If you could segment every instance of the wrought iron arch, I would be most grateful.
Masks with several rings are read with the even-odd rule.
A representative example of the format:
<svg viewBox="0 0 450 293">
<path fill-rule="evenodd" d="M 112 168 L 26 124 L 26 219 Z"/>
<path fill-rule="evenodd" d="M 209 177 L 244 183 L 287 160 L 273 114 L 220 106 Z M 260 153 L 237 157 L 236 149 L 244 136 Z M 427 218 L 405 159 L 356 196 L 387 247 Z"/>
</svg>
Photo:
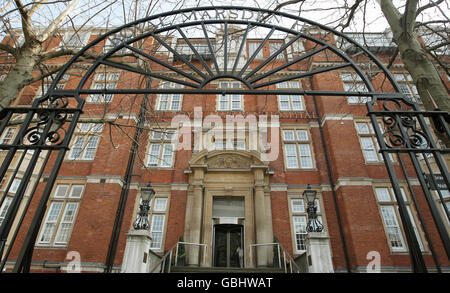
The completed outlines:
<svg viewBox="0 0 450 293">
<path fill-rule="evenodd" d="M 286 80 L 270 81 L 266 83 L 250 85 L 262 79 L 266 78 L 286 68 L 324 51 L 329 50 L 346 62 L 337 66 L 323 69 L 316 72 L 305 72 L 298 76 L 293 76 L 285 80 L 301 78 L 339 69 L 349 67 L 355 71 L 363 81 L 368 90 L 367 92 L 305 91 L 296 92 L 312 95 L 350 95 L 354 96 L 395 95 L 400 94 L 398 86 L 394 78 L 381 62 L 367 49 L 342 33 L 310 20 L 280 12 L 256 8 L 242 7 L 216 6 L 218 7 L 189 8 L 160 14 L 132 22 L 112 30 L 98 37 L 72 57 L 56 76 L 46 95 L 42 99 L 46 99 L 50 96 L 73 96 L 78 99 L 80 94 L 106 93 L 111 94 L 117 93 L 132 94 L 137 93 L 131 89 L 97 91 L 82 89 L 88 79 L 95 71 L 99 65 L 106 65 L 127 71 L 131 71 L 187 86 L 194 89 L 202 89 L 211 80 L 228 77 L 242 81 L 249 89 L 254 90 L 281 82 Z M 257 21 L 230 19 L 205 19 L 174 24 L 161 28 L 156 27 L 122 42 L 96 58 L 95 62 L 86 72 L 75 90 L 57 90 L 56 85 L 72 65 L 80 59 L 91 49 L 110 37 L 120 33 L 125 30 L 148 22 L 170 16 L 203 11 L 220 11 L 222 16 L 224 11 L 248 11 L 271 16 L 278 16 L 312 26 L 345 40 L 356 47 L 362 52 L 385 74 L 395 91 L 390 93 L 375 91 L 369 79 L 360 67 L 344 52 L 333 45 L 306 33 L 278 25 Z M 223 24 L 225 28 L 223 34 L 227 35 L 227 25 L 245 25 L 244 33 L 239 51 L 232 69 L 228 71 L 227 53 L 224 54 L 224 63 L 225 69 L 221 69 L 217 63 L 217 57 L 212 47 L 206 25 Z M 144 71 L 136 71 L 135 69 L 105 61 L 109 57 L 123 49 L 127 49 L 163 66 L 168 69 L 197 83 L 187 82 L 181 79 L 174 79 Z M 272 70 L 265 75 L 250 79 L 254 75 L 300 38 L 316 43 L 320 47 Z M 203 80 L 196 78 L 193 74 L 180 70 L 169 64 L 131 45 L 147 37 L 152 37 L 165 47 L 191 69 L 194 74 L 200 76 Z M 275 31 L 287 33 L 294 38 L 285 44 L 273 54 L 268 57 L 256 68 L 242 76 L 251 63 Z M 248 57 L 247 62 L 240 71 L 236 73 L 237 61 L 244 49 L 248 32 L 253 28 L 270 28 L 270 31 L 254 54 Z M 199 59 L 204 69 L 198 68 L 191 62 L 179 54 L 158 35 L 172 30 L 176 31 Z M 208 43 L 209 52 L 213 57 L 215 71 L 208 65 L 186 36 L 181 29 L 189 28 L 197 25 L 204 32 L 204 36 Z M 141 90 L 140 93 L 160 93 L 165 91 Z M 227 50 L 227 39 L 222 46 Z M 279 91 L 264 91 L 275 94 Z M 192 89 L 191 93 L 197 93 Z"/>
<path fill-rule="evenodd" d="M 46 184 L 17 261 L 14 271 L 28 271 L 36 237 L 46 209 L 47 202 L 85 103 L 84 96 L 95 94 L 156 94 L 169 93 L 192 94 L 262 94 L 266 95 L 293 94 L 315 96 L 372 96 L 372 102 L 367 105 L 388 170 L 397 198 L 400 198 L 400 190 L 388 153 L 394 151 L 385 144 L 383 134 L 377 122 L 377 116 L 384 115 L 374 110 L 373 105 L 378 101 L 390 101 L 395 100 L 408 103 L 392 75 L 380 61 L 367 49 L 344 34 L 313 21 L 281 12 L 249 7 L 218 6 L 189 8 L 162 13 L 132 22 L 111 30 L 98 37 L 73 56 L 56 76 L 46 94 L 33 102 L 31 108 L 7 108 L 2 112 L 1 133 L 5 130 L 13 116 L 24 114 L 24 121 L 12 144 L 0 145 L 1 149 L 9 150 L 0 169 L 0 177 L 4 177 L 16 154 L 21 151 L 21 163 L 29 150 L 33 150 L 29 164 L 0 230 L 0 256 L 2 254 L 30 178 L 37 177 L 32 189 L 32 196 L 52 152 L 57 152 L 55 162 Z M 345 69 L 350 69 L 358 75 L 366 86 L 367 91 L 335 91 L 271 88 L 283 82 L 307 78 L 327 72 Z M 171 82 L 185 86 L 177 89 L 155 88 L 148 82 L 143 88 L 95 89 L 86 88 L 99 67 L 109 67 L 166 82 Z M 387 79 L 394 91 L 388 92 L 376 91 L 369 78 L 359 64 L 334 44 L 308 33 L 307 26 L 344 40 L 357 48 Z M 311 70 L 298 70 L 286 77 L 279 78 L 277 74 L 325 52 L 335 59 L 333 65 Z M 411 253 L 414 268 L 423 267 L 424 263 L 410 222 L 406 213 L 401 213 Z M 57 89 L 58 82 L 79 62 L 88 63 L 86 70 L 75 89 Z M 92 54 L 98 46 L 102 46 L 111 38 L 131 29 L 136 30 L 146 26 L 150 27 L 133 37 L 126 39 L 98 56 Z M 270 41 L 272 36 L 277 33 L 285 36 L 285 42 L 254 68 L 252 64 L 258 54 Z M 126 63 L 115 62 L 119 52 L 128 51 L 129 58 L 162 66 L 167 74 L 156 71 L 133 67 Z M 315 45 L 299 54 L 281 62 L 277 57 L 300 39 Z M 197 61 L 193 62 L 178 52 L 171 42 L 165 41 L 171 33 L 188 45 Z M 214 80 L 231 79 L 241 81 L 247 88 L 235 89 L 211 89 L 207 86 Z M 183 66 L 177 66 L 166 58 L 157 57 L 156 51 L 147 50 L 137 45 L 149 40 L 166 50 L 168 58 L 172 55 Z M 251 56 L 245 56 L 247 40 L 258 30 L 266 30 L 259 45 Z M 197 50 L 191 36 L 186 33 L 189 29 L 194 30 L 207 44 L 206 56 Z M 242 35 L 236 47 L 235 58 L 231 59 L 230 50 L 231 46 L 230 31 L 238 27 Z M 212 27 L 217 30 L 217 24 L 223 33 L 220 49 L 215 50 L 213 43 L 219 38 L 212 38 L 209 33 Z M 436 117 L 441 123 L 449 136 L 447 124 L 443 119 L 449 113 L 420 113 L 425 116 Z M 111 268 L 114 257 L 116 238 L 112 237 L 112 242 L 108 254 L 107 266 Z M 442 222 L 437 224 L 446 248 L 449 254 L 448 235 L 443 235 Z M 433 155 L 438 159 L 442 150 L 431 143 Z M 416 136 L 414 146 L 408 145 L 408 151 L 417 152 L 417 143 L 421 138 Z M 142 110 L 147 106 L 144 98 L 137 123 L 142 123 Z M 120 229 L 121 216 L 118 212 L 114 230 Z M 430 132 L 425 130 L 421 135 L 428 141 L 432 140 Z M 46 155 L 40 169 L 35 171 L 42 154 Z M 448 187 L 448 173 L 441 168 L 441 172 Z M 4 266 L 9 253 L 9 249 L 2 260 L 0 268 Z M 411 115 L 397 111 L 391 115 Z M 17 229 L 13 234 L 13 244 L 17 234 Z M 421 111 L 415 104 L 414 111 Z M 4 201 L 7 189 L 0 202 Z M 129 165 L 134 161 L 130 156 Z M 136 131 L 137 139 L 141 131 Z M 121 195 L 121 205 L 125 195 Z M 20 226 L 25 215 L 20 218 Z M 401 118 L 394 116 L 396 121 Z"/>
</svg>

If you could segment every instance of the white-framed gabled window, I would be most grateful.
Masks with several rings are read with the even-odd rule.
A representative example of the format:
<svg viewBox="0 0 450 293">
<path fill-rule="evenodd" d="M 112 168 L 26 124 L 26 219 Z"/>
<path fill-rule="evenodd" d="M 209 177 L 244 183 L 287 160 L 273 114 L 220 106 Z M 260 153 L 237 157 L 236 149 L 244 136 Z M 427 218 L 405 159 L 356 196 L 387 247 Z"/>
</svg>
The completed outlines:
<svg viewBox="0 0 450 293">
<path fill-rule="evenodd" d="M 172 142 L 172 137 L 176 130 L 166 129 L 158 129 L 152 131 L 150 138 L 150 142 L 147 154 L 147 159 L 146 163 L 147 167 L 156 167 L 169 168 L 173 166 L 175 154 L 174 144 Z"/>
<path fill-rule="evenodd" d="M 242 111 L 244 110 L 243 103 L 243 95 L 235 94 L 226 94 L 224 95 L 218 95 L 217 100 L 217 111 Z M 241 88 L 241 83 L 239 82 L 219 82 L 219 89 L 237 89 Z"/>
<path fill-rule="evenodd" d="M 85 186 L 81 184 L 72 184 L 68 183 L 66 184 L 57 184 L 57 185 L 50 199 L 50 204 L 39 234 L 37 242 L 38 245 L 51 246 L 66 246 L 69 240 L 82 195 Z"/>
<path fill-rule="evenodd" d="M 93 160 L 100 140 L 103 128 L 103 124 L 99 123 L 79 123 L 77 126 L 76 132 L 72 140 L 71 148 L 69 153 L 68 158 L 72 160 Z"/>
<path fill-rule="evenodd" d="M 299 95 L 278 95 L 279 109 L 281 111 L 305 111 L 304 107 L 303 96 Z M 300 85 L 298 81 L 289 81 L 287 82 L 282 82 L 278 84 L 277 83 L 277 88 L 280 89 L 300 89 Z"/>
<path fill-rule="evenodd" d="M 312 155 L 311 140 L 309 135 L 308 130 L 302 129 L 286 129 L 282 131 L 282 138 L 284 146 L 285 165 L 287 169 L 309 169 L 314 168 L 314 164 Z"/>
<path fill-rule="evenodd" d="M 368 89 L 359 75 L 355 73 L 342 73 L 340 74 L 344 89 L 345 91 L 354 92 L 368 92 Z M 371 97 L 367 96 L 348 96 L 347 99 L 349 104 L 363 104 L 367 102 L 371 101 Z"/>
<path fill-rule="evenodd" d="M 398 204 L 392 187 L 375 187 L 375 193 L 380 212 L 383 222 L 388 242 L 392 252 L 405 251 L 408 249 L 405 241 L 405 237 L 401 225 L 401 220 L 398 208 Z M 415 235 L 418 241 L 421 250 L 424 250 L 424 244 L 413 214 L 413 208 L 403 188 L 400 188 L 402 198 L 405 203 L 409 218 L 413 227 Z"/>
<path fill-rule="evenodd" d="M 156 108 L 159 111 L 180 111 L 182 107 L 182 94 L 178 94 L 176 93 L 174 94 L 159 94 L 158 96 Z M 175 83 L 168 82 L 165 82 L 161 83 L 160 88 L 165 89 L 179 89 L 183 88 L 183 85 Z"/>
</svg>

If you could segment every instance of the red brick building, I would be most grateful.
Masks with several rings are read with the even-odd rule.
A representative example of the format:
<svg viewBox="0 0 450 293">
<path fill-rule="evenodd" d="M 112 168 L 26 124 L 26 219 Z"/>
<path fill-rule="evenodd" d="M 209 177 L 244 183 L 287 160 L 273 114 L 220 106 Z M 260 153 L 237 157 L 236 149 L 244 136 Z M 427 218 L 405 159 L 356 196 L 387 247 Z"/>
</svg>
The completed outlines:
<svg viewBox="0 0 450 293">
<path fill-rule="evenodd" d="M 377 260 L 381 271 L 390 272 L 412 271 L 407 243 L 390 180 L 365 105 L 372 98 L 361 94 L 352 96 L 343 92 L 370 92 L 355 67 L 370 75 L 375 92 L 394 92 L 393 88 L 383 72 L 378 75 L 371 59 L 336 36 L 315 28 L 303 29 L 304 35 L 263 32 L 246 35 L 244 25 L 228 25 L 209 30 L 207 36 L 190 32 L 186 26 L 172 35 L 151 34 L 118 49 L 100 62 L 87 59 L 70 65 L 58 81 L 55 90 L 87 89 L 79 95 L 86 102 L 53 187 L 36 240 L 31 266 L 33 272 L 64 272 L 72 260 L 79 260 L 82 272 L 102 272 L 111 260 L 113 272 L 123 270 L 128 236 L 139 211 L 141 189 L 150 183 L 155 192 L 151 204 L 149 218 L 150 250 L 145 252 L 145 266 L 174 248 L 179 241 L 185 242 L 186 264 L 205 267 L 272 267 L 277 255 L 278 243 L 300 266 L 309 260 L 309 265 L 317 265 L 310 251 L 306 228 L 308 219 L 305 191 L 308 186 L 317 193 L 316 203 L 318 218 L 324 227 L 319 238 L 329 256 L 332 272 L 363 272 Z M 398 179 L 428 271 L 437 271 L 437 266 L 430 249 L 430 241 L 441 270 L 448 271 L 450 263 L 428 210 L 424 207 L 419 217 L 406 180 Z M 50 41 L 49 48 L 65 45 L 81 48 L 107 31 L 99 29 L 81 30 L 76 38 L 68 31 Z M 395 49 L 387 33 L 372 33 L 366 47 L 386 66 Z M 2 181 L 1 190 L 9 188 L 2 200 L 0 215 L 2 221 L 19 185 L 23 170 L 10 168 Z M 404 94 L 420 104 L 420 100 L 410 75 L 397 58 L 390 70 Z M 51 78 L 23 88 L 12 106 L 28 106 L 50 88 Z M 34 214 L 29 212 L 25 216 L 5 265 L 5 270 L 12 269 Z M 98 56 L 131 37 L 122 33 L 118 32 L 100 40 L 87 51 Z M 35 172 L 28 186 L 38 182 L 34 195 L 42 193 L 57 156 L 51 156 L 41 177 Z M 435 200 L 449 232 L 444 206 L 449 207 L 450 193 L 442 190 L 444 202 L 436 196 Z M 11 125 L 1 134 L 1 144 L 7 144 L 17 133 L 18 126 Z M 0 69 L 5 73 L 12 59 L 3 53 Z M 66 63 L 69 59 L 60 58 L 47 65 L 50 69 Z M 37 208 L 39 196 L 30 199 L 30 212 Z M 412 188 L 419 196 L 422 192 L 419 182 L 413 180 Z M 188 93 L 194 83 L 205 93 Z M 127 89 L 155 89 L 146 94 Z M 395 170 L 402 169 L 397 159 L 392 158 Z M 425 198 L 417 196 L 419 206 L 426 206 Z M 345 67 L 345 54 L 354 63 Z M 144 112 L 140 112 L 143 99 L 148 101 Z M 449 77 L 442 73 L 442 80 L 449 86 Z M 32 193 L 30 186 L 24 196 L 27 200 Z M 132 162 L 133 140 L 137 154 Z M 26 164 L 32 154 L 26 154 L 22 164 Z M 44 164 L 44 152 L 37 164 Z M 114 93 L 100 94 L 104 88 Z M 289 94 L 276 93 L 285 88 Z M 225 43 L 223 35 L 232 35 Z M 407 171 L 412 169 L 411 163 L 406 163 Z M 423 229 L 421 217 L 425 223 L 427 234 Z M 139 117 L 146 117 L 140 126 Z M 359 33 L 351 36 L 358 41 Z M 20 210 L 28 203 L 24 199 Z M 341 50 L 331 49 L 342 45 Z"/>
</svg>

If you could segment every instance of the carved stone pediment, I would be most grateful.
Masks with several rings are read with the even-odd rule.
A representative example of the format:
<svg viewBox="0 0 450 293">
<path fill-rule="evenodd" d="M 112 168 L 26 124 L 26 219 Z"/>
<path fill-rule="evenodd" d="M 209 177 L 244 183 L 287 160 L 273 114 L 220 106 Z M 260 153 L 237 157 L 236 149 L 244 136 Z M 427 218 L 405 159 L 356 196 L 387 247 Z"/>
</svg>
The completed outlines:
<svg viewBox="0 0 450 293">
<path fill-rule="evenodd" d="M 222 154 L 224 155 L 215 156 L 207 160 L 206 162 L 208 169 L 249 169 L 252 164 L 252 162 L 251 158 L 249 158 L 243 157 L 239 155 L 227 154 Z"/>
<path fill-rule="evenodd" d="M 238 171 L 242 170 L 249 171 L 253 168 L 267 168 L 268 164 L 263 162 L 258 158 L 258 154 L 255 152 L 240 151 L 237 150 L 233 151 L 220 151 L 202 152 L 192 158 L 190 162 L 191 167 L 202 167 L 208 170 L 221 170 Z"/>
</svg>

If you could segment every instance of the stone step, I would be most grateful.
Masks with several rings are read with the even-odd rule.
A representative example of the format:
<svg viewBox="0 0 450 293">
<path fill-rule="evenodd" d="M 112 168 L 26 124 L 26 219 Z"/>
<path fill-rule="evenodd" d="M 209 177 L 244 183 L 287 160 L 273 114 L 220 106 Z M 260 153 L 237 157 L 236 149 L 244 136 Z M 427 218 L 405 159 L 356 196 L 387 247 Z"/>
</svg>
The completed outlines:
<svg viewBox="0 0 450 293">
<path fill-rule="evenodd" d="M 171 273 L 271 273 L 269 274 L 278 273 L 284 273 L 284 269 L 280 268 L 266 267 L 268 268 L 237 268 L 215 267 L 199 267 L 177 266 L 171 266 Z"/>
</svg>

